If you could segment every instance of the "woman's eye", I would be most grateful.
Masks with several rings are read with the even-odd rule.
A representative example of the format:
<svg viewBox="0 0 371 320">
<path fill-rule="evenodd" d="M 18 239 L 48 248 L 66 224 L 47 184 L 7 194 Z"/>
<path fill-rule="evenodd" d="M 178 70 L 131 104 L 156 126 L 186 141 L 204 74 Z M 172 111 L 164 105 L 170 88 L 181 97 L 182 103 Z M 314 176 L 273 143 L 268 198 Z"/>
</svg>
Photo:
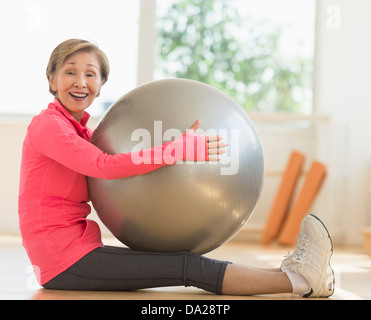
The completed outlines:
<svg viewBox="0 0 371 320">
<path fill-rule="evenodd" d="M 88 72 L 87 77 L 95 77 L 95 74 L 93 73 L 89 73 Z"/>
<path fill-rule="evenodd" d="M 74 73 L 70 71 L 67 71 L 66 74 L 69 75 L 74 75 Z"/>
</svg>

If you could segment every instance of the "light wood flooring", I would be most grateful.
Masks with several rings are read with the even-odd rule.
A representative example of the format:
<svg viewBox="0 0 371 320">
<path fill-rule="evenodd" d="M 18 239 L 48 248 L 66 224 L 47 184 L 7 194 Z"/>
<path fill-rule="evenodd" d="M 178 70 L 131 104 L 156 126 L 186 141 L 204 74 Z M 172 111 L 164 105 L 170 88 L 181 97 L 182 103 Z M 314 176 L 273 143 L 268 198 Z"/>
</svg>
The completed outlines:
<svg viewBox="0 0 371 320">
<path fill-rule="evenodd" d="M 221 296 L 210 294 L 196 288 L 170 287 L 141 290 L 133 292 L 98 292 L 46 290 L 38 286 L 34 278 L 28 258 L 23 248 L 19 237 L 2 235 L 0 239 L 0 300 L 217 300 L 286 299 L 302 299 L 297 296 L 288 294 L 282 295 L 266 295 L 245 297 L 233 296 Z M 361 248 L 335 248 L 332 260 L 332 265 L 336 275 L 336 288 L 335 293 L 329 300 L 371 299 L 371 256 L 363 252 Z M 278 267 L 283 257 L 287 252 L 286 248 L 273 245 L 268 247 L 257 244 L 251 244 L 232 241 L 206 255 L 213 258 L 232 261 L 236 263 L 262 267 Z M 120 245 L 115 239 L 108 238 L 103 241 L 108 245 Z"/>
</svg>

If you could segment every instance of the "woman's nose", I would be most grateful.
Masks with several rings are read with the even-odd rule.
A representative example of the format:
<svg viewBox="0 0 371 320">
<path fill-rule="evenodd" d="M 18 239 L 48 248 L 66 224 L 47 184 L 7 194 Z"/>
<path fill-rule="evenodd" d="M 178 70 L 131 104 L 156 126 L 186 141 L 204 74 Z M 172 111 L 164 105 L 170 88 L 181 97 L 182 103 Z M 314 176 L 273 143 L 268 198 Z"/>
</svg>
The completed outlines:
<svg viewBox="0 0 371 320">
<path fill-rule="evenodd" d="M 86 84 L 85 77 L 81 75 L 82 76 L 77 76 L 76 80 L 74 86 L 75 84 L 75 87 L 81 88 L 86 87 Z"/>
</svg>

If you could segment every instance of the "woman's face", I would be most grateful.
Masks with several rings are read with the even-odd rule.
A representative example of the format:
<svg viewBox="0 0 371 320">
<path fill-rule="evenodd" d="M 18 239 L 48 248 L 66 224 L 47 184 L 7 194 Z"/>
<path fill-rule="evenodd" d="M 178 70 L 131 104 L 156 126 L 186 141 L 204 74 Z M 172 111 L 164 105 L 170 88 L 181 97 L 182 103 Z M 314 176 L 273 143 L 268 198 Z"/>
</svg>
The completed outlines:
<svg viewBox="0 0 371 320">
<path fill-rule="evenodd" d="M 100 65 L 95 55 L 88 52 L 78 52 L 73 55 L 56 71 L 55 75 L 50 77 L 50 86 L 52 90 L 56 92 L 56 97 L 77 121 L 80 121 L 84 112 L 92 103 L 100 91 L 102 83 L 100 72 Z"/>
</svg>

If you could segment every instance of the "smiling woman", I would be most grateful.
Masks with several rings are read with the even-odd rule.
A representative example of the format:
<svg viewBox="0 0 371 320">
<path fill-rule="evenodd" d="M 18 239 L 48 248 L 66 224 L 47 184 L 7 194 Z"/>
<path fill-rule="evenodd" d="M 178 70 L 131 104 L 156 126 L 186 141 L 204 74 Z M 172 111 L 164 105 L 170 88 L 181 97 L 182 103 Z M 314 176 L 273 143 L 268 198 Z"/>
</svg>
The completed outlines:
<svg viewBox="0 0 371 320">
<path fill-rule="evenodd" d="M 86 108 L 90 106 L 98 95 L 99 96 L 102 85 L 107 81 L 110 69 L 108 60 L 105 54 L 95 45 L 85 40 L 71 39 L 62 43 L 52 52 L 46 73 L 49 83 L 49 90 L 61 103 L 77 121 L 80 121 Z"/>
</svg>

